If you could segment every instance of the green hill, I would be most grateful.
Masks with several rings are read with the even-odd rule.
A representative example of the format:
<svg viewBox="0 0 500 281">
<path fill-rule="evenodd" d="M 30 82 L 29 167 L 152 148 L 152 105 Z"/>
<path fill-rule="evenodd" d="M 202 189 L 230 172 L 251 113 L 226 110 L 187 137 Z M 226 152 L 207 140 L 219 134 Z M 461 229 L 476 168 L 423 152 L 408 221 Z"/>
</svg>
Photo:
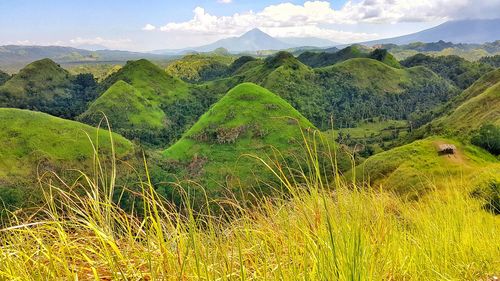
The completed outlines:
<svg viewBox="0 0 500 281">
<path fill-rule="evenodd" d="M 165 114 L 159 106 L 154 104 L 143 96 L 141 92 L 129 84 L 120 80 L 114 84 L 96 100 L 91 104 L 87 110 L 78 118 L 86 123 L 96 124 L 101 120 L 103 112 L 112 123 L 113 131 L 119 132 L 130 130 L 157 130 L 163 128 L 166 123 L 166 119 Z"/>
<path fill-rule="evenodd" d="M 53 61 L 49 59 L 43 59 L 32 63 L 23 68 L 19 73 L 15 75 L 2 86 L 0 86 L 0 107 L 9 107 L 27 109 L 45 112 L 54 115 L 67 118 L 71 118 L 84 111 L 85 104 L 94 98 L 94 92 L 95 82 L 92 76 L 83 74 L 77 76 L 73 76 Z"/>
<path fill-rule="evenodd" d="M 187 96 L 189 91 L 188 85 L 179 79 L 171 76 L 154 64 L 147 60 L 143 59 L 135 61 L 129 61 L 126 65 L 116 72 L 112 74 L 103 81 L 101 86 L 105 91 L 118 81 L 121 80 L 131 85 L 141 92 L 144 96 L 154 104 L 159 105 L 163 103 L 170 103 Z"/>
<path fill-rule="evenodd" d="M 229 65 L 235 60 L 232 56 L 219 55 L 193 54 L 184 57 L 169 64 L 166 69 L 167 73 L 180 78 L 188 82 L 199 82 L 211 80 L 226 75 L 229 69 Z"/>
<path fill-rule="evenodd" d="M 471 191 L 476 188 L 495 180 L 500 180 L 500 162 L 493 156 L 476 147 L 463 144 L 454 140 L 437 137 L 432 137 L 418 141 L 380 153 L 369 158 L 355 169 L 355 173 L 351 171 L 350 176 L 355 175 L 359 181 L 366 180 L 374 188 L 381 186 L 402 195 L 412 196 L 421 194 L 432 188 L 451 187 L 464 188 L 464 192 Z M 438 155 L 438 148 L 439 144 L 450 144 L 455 145 L 457 149 L 455 155 Z"/>
<path fill-rule="evenodd" d="M 331 66 L 320 68 L 310 68 L 299 61 L 291 54 L 284 52 L 280 52 L 275 55 L 264 60 L 250 60 L 239 67 L 232 77 L 211 82 L 206 84 L 207 91 L 211 91 L 218 95 L 243 82 L 252 82 L 268 89 L 282 97 L 301 113 L 317 127 L 323 130 L 332 129 L 330 120 L 333 115 L 334 127 L 355 127 L 358 123 L 370 118 L 380 118 L 399 120 L 409 120 L 410 116 L 417 112 L 424 112 L 445 103 L 458 94 L 458 90 L 448 82 L 425 67 L 416 67 L 405 69 L 395 68 L 374 59 L 364 58 L 349 59 Z"/>
<path fill-rule="evenodd" d="M 450 102 L 442 109 L 443 113 L 438 117 L 415 132 L 412 136 L 417 137 L 439 134 L 443 134 L 458 137 L 463 140 L 469 140 L 474 132 L 478 130 L 483 125 L 492 124 L 500 127 L 500 68 L 488 73 L 475 82 L 475 83 Z"/>
<path fill-rule="evenodd" d="M 447 79 L 460 89 L 465 89 L 472 85 L 475 81 L 488 72 L 495 69 L 489 65 L 478 62 L 471 62 L 457 56 L 445 56 L 433 57 L 422 54 L 417 54 L 408 58 L 401 62 L 402 65 L 406 67 L 423 66 L 427 67 L 442 77 Z"/>
<path fill-rule="evenodd" d="M 4 84 L 5 82 L 11 78 L 12 77 L 8 74 L 0 70 L 0 86 Z"/>
<path fill-rule="evenodd" d="M 93 151 L 87 133 L 94 142 L 97 140 L 97 129 L 74 121 L 65 120 L 42 113 L 25 110 L 0 108 L 0 156 L 0 198 L 9 203 L 19 203 L 18 199 L 31 196 L 30 192 L 26 191 L 27 188 L 36 188 L 37 173 L 41 174 L 47 171 L 55 171 L 62 177 L 69 173 L 69 169 L 77 169 L 89 172 L 92 164 Z M 116 134 L 112 134 L 117 154 L 120 159 L 133 151 L 133 146 L 129 141 Z M 110 140 L 108 131 L 99 130 L 99 142 L 103 152 L 110 151 Z"/>
<path fill-rule="evenodd" d="M 336 52 L 305 52 L 298 56 L 298 60 L 307 65 L 311 67 L 323 67 L 335 64 L 339 62 L 354 58 L 365 58 L 369 56 L 369 51 L 363 47 L 358 45 L 353 45 L 345 48 Z"/>
<path fill-rule="evenodd" d="M 263 157 L 274 152 L 272 148 L 280 150 L 286 159 L 300 152 L 303 141 L 301 129 L 314 128 L 312 124 L 288 103 L 271 92 L 252 83 L 243 83 L 232 89 L 218 102 L 206 112 L 190 130 L 186 132 L 180 140 L 164 152 L 164 156 L 174 168 L 176 176 L 193 179 L 205 186 L 210 197 L 221 196 L 226 188 L 234 189 L 240 186 L 250 191 L 258 181 L 272 179 L 268 170 L 256 160 L 242 155 L 247 154 Z"/>
<path fill-rule="evenodd" d="M 163 146 L 176 139 L 186 129 L 186 122 L 177 119 L 180 114 L 191 116 L 190 111 L 185 111 L 184 105 L 190 104 L 193 108 L 189 110 L 198 112 L 196 102 L 192 100 L 191 86 L 181 80 L 170 75 L 149 61 L 144 60 L 130 61 L 122 68 L 105 79 L 100 86 L 103 93 L 79 119 L 93 125 L 102 117 L 100 112 L 110 113 L 109 119 L 112 126 L 118 128 L 120 132 L 130 139 L 138 139 L 148 144 Z M 127 110 L 121 113 L 120 110 Z M 200 112 L 196 117 L 201 116 Z"/>
</svg>

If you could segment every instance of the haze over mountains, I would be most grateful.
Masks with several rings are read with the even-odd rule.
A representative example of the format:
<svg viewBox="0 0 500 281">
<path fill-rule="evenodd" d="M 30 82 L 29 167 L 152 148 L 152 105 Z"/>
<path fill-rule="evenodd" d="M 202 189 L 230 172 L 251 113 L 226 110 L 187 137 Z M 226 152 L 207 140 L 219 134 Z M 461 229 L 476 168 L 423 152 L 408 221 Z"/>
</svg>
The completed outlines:
<svg viewBox="0 0 500 281">
<path fill-rule="evenodd" d="M 407 35 L 379 40 L 370 41 L 362 43 L 366 45 L 389 44 L 399 44 L 397 45 L 419 42 L 427 43 L 441 41 L 456 43 L 471 43 L 480 44 L 494 41 L 500 39 L 500 19 L 469 19 L 465 20 L 449 21 L 435 27 L 415 33 Z"/>
</svg>

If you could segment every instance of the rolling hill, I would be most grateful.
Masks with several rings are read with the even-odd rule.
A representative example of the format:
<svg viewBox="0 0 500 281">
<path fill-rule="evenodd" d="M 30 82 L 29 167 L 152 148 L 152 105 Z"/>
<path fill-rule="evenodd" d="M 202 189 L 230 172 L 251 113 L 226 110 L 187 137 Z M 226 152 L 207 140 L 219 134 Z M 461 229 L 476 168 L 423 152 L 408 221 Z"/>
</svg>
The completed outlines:
<svg viewBox="0 0 500 281">
<path fill-rule="evenodd" d="M 496 180 L 500 180 L 500 163 L 495 157 L 476 147 L 463 144 L 455 140 L 438 137 L 431 137 L 377 154 L 369 158 L 348 175 L 355 176 L 360 182 L 364 180 L 374 188 L 381 186 L 398 194 L 413 198 L 424 194 L 431 189 L 449 187 L 459 188 L 466 192 L 470 192 L 477 188 Z M 452 144 L 457 148 L 454 155 L 440 155 L 437 148 L 441 144 Z"/>
<path fill-rule="evenodd" d="M 89 138 L 95 143 L 99 140 L 101 152 L 109 154 L 111 150 L 109 133 L 80 123 L 51 116 L 43 113 L 17 109 L 0 108 L 0 156 L 0 199 L 9 204 L 20 204 L 29 205 L 29 200 L 35 200 L 41 193 L 37 184 L 37 175 L 52 171 L 57 172 L 61 178 L 75 179 L 78 174 L 70 169 L 76 169 L 90 172 L 92 167 L 93 151 Z M 113 134 L 114 145 L 118 158 L 122 159 L 133 152 L 133 145 L 127 140 L 117 134 Z"/>
<path fill-rule="evenodd" d="M 270 90 L 282 97 L 320 129 L 331 129 L 330 119 L 333 114 L 335 127 L 351 127 L 365 119 L 383 116 L 390 119 L 407 119 L 413 112 L 429 110 L 446 102 L 459 92 L 447 82 L 425 67 L 417 67 L 405 69 L 395 68 L 373 59 L 365 58 L 349 59 L 341 63 L 326 67 L 313 69 L 303 64 L 292 55 L 286 52 L 280 52 L 263 60 L 250 60 L 242 65 L 228 78 L 210 82 L 209 87 L 229 89 L 242 82 L 253 82 Z"/>
<path fill-rule="evenodd" d="M 107 77 L 100 85 L 103 94 L 92 104 L 88 110 L 77 118 L 82 121 L 95 126 L 102 116 L 101 112 L 110 112 L 110 124 L 128 139 L 140 139 L 143 143 L 162 147 L 175 140 L 184 132 L 192 120 L 200 116 L 209 105 L 202 104 L 203 97 L 194 101 L 193 94 L 204 94 L 200 91 L 196 92 L 193 86 L 179 79 L 168 74 L 164 70 L 147 60 L 143 59 L 136 61 L 129 61 L 124 67 Z"/>
<path fill-rule="evenodd" d="M 426 134 L 450 134 L 465 139 L 469 139 L 473 132 L 477 131 L 482 125 L 489 124 L 500 126 L 500 68 L 487 74 L 482 77 L 455 99 L 451 103 L 447 112 L 442 116 L 432 121 L 420 130 Z"/>
<path fill-rule="evenodd" d="M 262 181 L 269 181 L 273 178 L 263 165 L 256 160 L 244 155 L 249 154 L 264 158 L 273 153 L 273 149 L 280 150 L 284 158 L 292 161 L 291 155 L 299 155 L 303 141 L 301 129 L 305 130 L 315 128 L 312 124 L 288 103 L 268 90 L 251 83 L 243 83 L 230 90 L 225 96 L 208 110 L 183 136 L 180 140 L 164 152 L 164 156 L 169 162 L 176 175 L 182 178 L 194 179 L 202 184 L 211 198 L 222 195 L 228 188 L 235 192 L 239 186 L 248 191 L 252 191 L 251 187 Z"/>
<path fill-rule="evenodd" d="M 130 131 L 140 131 L 144 133 L 161 129 L 166 126 L 166 118 L 165 114 L 159 106 L 154 104 L 143 96 L 141 92 L 126 82 L 119 80 L 114 84 L 96 100 L 91 104 L 88 108 L 79 118 L 82 122 L 92 124 L 98 124 L 102 118 L 103 112 L 111 122 L 113 130 L 126 135 Z"/>
<path fill-rule="evenodd" d="M 195 83 L 214 79 L 226 75 L 229 70 L 229 66 L 235 59 L 233 56 L 212 54 L 193 54 L 191 55 L 187 55 L 168 64 L 166 69 L 167 73 L 180 78 L 185 81 Z"/>
</svg>

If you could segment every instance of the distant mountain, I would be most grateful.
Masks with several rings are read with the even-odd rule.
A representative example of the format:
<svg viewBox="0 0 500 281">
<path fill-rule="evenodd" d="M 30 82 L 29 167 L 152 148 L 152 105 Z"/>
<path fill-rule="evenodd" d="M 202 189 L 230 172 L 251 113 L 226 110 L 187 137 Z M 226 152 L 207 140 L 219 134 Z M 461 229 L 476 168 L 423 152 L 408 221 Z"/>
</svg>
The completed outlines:
<svg viewBox="0 0 500 281">
<path fill-rule="evenodd" d="M 165 59 L 169 56 L 146 53 L 124 51 L 112 50 L 104 50 L 92 51 L 70 47 L 58 46 L 31 46 L 9 45 L 0 46 L 0 69 L 10 72 L 16 72 L 27 64 L 37 60 L 48 58 L 60 64 L 79 62 L 103 62 L 101 61 L 125 62 L 129 60 L 135 60 L 143 58 L 153 60 Z"/>
<path fill-rule="evenodd" d="M 340 43 L 325 39 L 313 37 L 279 37 L 281 38 L 276 38 L 283 42 L 296 47 L 304 47 L 308 46 L 315 47 L 321 47 L 321 48 L 337 46 L 342 44 Z"/>
<path fill-rule="evenodd" d="M 103 50 L 108 50 L 108 48 L 106 46 L 97 44 L 84 44 L 77 46 L 80 50 L 81 49 L 92 51 Z"/>
<path fill-rule="evenodd" d="M 419 32 L 403 36 L 361 43 L 367 45 L 389 44 L 389 43 L 401 45 L 402 44 L 408 44 L 414 42 L 422 42 L 426 43 L 433 42 L 437 42 L 441 40 L 454 43 L 478 43 L 478 44 L 495 41 L 500 39 L 500 19 L 479 19 L 477 20 L 470 19 L 466 20 L 449 21 L 435 27 Z"/>
<path fill-rule="evenodd" d="M 257 28 L 255 28 L 238 37 L 233 37 L 222 39 L 210 44 L 197 47 L 173 50 L 160 50 L 152 51 L 153 54 L 185 54 L 197 52 L 211 52 L 216 49 L 223 48 L 232 53 L 254 52 L 266 50 L 280 50 L 291 49 L 301 47 L 330 47 L 340 44 L 338 43 L 324 39 L 312 37 L 293 37 L 275 38 Z"/>
</svg>

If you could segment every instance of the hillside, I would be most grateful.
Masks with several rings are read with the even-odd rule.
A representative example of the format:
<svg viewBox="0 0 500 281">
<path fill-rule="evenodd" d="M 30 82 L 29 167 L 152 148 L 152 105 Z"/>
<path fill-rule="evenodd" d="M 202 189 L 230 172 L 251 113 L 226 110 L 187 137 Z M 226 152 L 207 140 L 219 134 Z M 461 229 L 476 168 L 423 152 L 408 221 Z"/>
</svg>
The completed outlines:
<svg viewBox="0 0 500 281">
<path fill-rule="evenodd" d="M 4 84 L 7 80 L 9 80 L 11 76 L 8 74 L 0 70 L 0 86 Z"/>
<path fill-rule="evenodd" d="M 463 144 L 454 140 L 437 137 L 432 137 L 418 141 L 380 153 L 369 158 L 355 169 L 355 173 L 351 172 L 349 176 L 355 176 L 360 182 L 366 181 L 374 188 L 382 186 L 386 189 L 411 198 L 429 191 L 428 189 L 434 187 L 439 189 L 453 187 L 462 189 L 470 192 L 477 188 L 496 180 L 500 180 L 500 162 L 491 155 L 480 149 L 473 146 Z M 455 155 L 440 155 L 437 148 L 441 144 L 450 144 L 455 145 L 457 149 Z"/>
<path fill-rule="evenodd" d="M 473 83 L 483 75 L 494 69 L 494 68 L 489 65 L 478 62 L 471 62 L 457 56 L 444 56 L 434 57 L 422 54 L 418 54 L 408 58 L 401 62 L 402 65 L 406 67 L 423 66 L 427 67 L 442 77 L 447 79 L 460 89 L 466 89 Z"/>
<path fill-rule="evenodd" d="M 233 56 L 216 55 L 194 54 L 185 56 L 183 58 L 174 61 L 169 64 L 166 69 L 167 73 L 182 79 L 188 82 L 198 82 L 210 80 L 226 75 L 229 66 L 234 60 Z"/>
<path fill-rule="evenodd" d="M 464 137 L 470 137 L 472 132 L 477 131 L 482 125 L 489 124 L 500 126 L 500 68 L 484 76 L 454 100 L 455 107 L 443 116 L 433 121 L 423 129 L 434 133 L 439 132 L 445 132 Z"/>
<path fill-rule="evenodd" d="M 114 112 L 110 119 L 112 126 L 116 126 L 128 139 L 138 139 L 148 144 L 163 146 L 179 136 L 185 129 L 186 123 L 176 119 L 180 112 L 184 109 L 181 104 L 192 104 L 195 111 L 197 106 L 193 105 L 190 85 L 168 74 L 160 68 L 147 60 L 142 59 L 137 61 L 130 61 L 123 67 L 109 76 L 101 83 L 100 87 L 104 94 L 79 118 L 94 126 L 101 117 L 99 112 Z M 129 109 L 134 112 L 127 114 L 116 112 L 116 108 Z M 119 97 L 127 93 L 134 93 L 124 100 Z M 143 130 L 146 128 L 155 128 L 154 131 Z M 187 111 L 182 113 L 191 116 Z M 98 117 L 93 116 L 96 112 Z M 126 82 L 116 84 L 120 81 Z"/>
<path fill-rule="evenodd" d="M 65 120 L 42 113 L 25 110 L 0 108 L 0 153 L 1 157 L 0 162 L 0 195 L 1 199 L 13 204 L 17 204 L 30 197 L 40 195 L 40 190 L 35 190 L 32 195 L 27 189 L 36 187 L 37 174 L 42 174 L 48 171 L 54 171 L 64 178 L 70 174 L 74 177 L 76 173 L 68 171 L 73 168 L 90 172 L 93 156 L 93 148 L 87 135 L 95 142 L 99 133 L 99 142 L 101 151 L 110 154 L 110 143 L 109 132 L 102 130 L 98 132 L 95 128 L 73 121 Z M 116 134 L 112 134 L 116 152 L 119 158 L 131 153 L 133 149 L 131 142 Z"/>
<path fill-rule="evenodd" d="M 332 65 L 339 62 L 354 58 L 368 57 L 370 52 L 359 45 L 352 45 L 338 51 L 334 52 L 305 52 L 299 55 L 297 59 L 303 63 L 311 67 L 322 67 Z"/>
<path fill-rule="evenodd" d="M 19 73 L 15 75 L 2 86 L 0 86 L 0 107 L 11 107 L 41 111 L 54 115 L 67 118 L 71 118 L 82 111 L 87 101 L 93 99 L 93 93 L 95 82 L 92 76 L 85 75 L 73 76 L 53 61 L 49 59 L 44 59 L 31 63 L 23 68 Z"/>
<path fill-rule="evenodd" d="M 86 123 L 93 124 L 98 124 L 102 117 L 103 112 L 111 122 L 113 130 L 120 133 L 124 132 L 126 135 L 129 130 L 147 131 L 150 130 L 154 131 L 163 128 L 166 123 L 165 113 L 156 105 L 144 97 L 141 92 L 126 82 L 120 80 L 114 84 L 96 100 L 93 102 L 83 114 L 79 116 L 79 120 Z"/>
<path fill-rule="evenodd" d="M 326 67 L 313 69 L 305 65 L 288 52 L 280 52 L 263 60 L 249 60 L 241 64 L 231 77 L 210 82 L 206 84 L 207 88 L 216 93 L 224 92 L 242 82 L 250 82 L 255 83 L 268 89 L 282 97 L 301 113 L 317 127 L 323 130 L 331 129 L 332 125 L 330 121 L 333 115 L 335 128 L 353 127 L 364 120 L 370 118 L 381 117 L 400 120 L 408 120 L 411 114 L 428 110 L 445 103 L 458 94 L 457 90 L 446 81 L 425 67 L 416 67 L 405 69 L 395 68 L 376 60 L 367 58 L 359 58 L 351 59 Z"/>
<path fill-rule="evenodd" d="M 312 124 L 288 103 L 271 92 L 252 83 L 243 83 L 232 89 L 194 124 L 177 143 L 165 150 L 164 157 L 175 167 L 182 167 L 176 174 L 182 178 L 191 178 L 201 183 L 207 190 L 209 196 L 220 195 L 228 187 L 236 190 L 240 186 L 248 191 L 252 191 L 250 187 L 262 180 L 267 181 L 271 179 L 270 174 L 263 165 L 256 160 L 244 155 L 249 154 L 266 158 L 273 153 L 273 149 L 279 150 L 286 159 L 292 160 L 291 156 L 299 154 L 303 139 L 301 129 L 314 128 Z"/>
</svg>

